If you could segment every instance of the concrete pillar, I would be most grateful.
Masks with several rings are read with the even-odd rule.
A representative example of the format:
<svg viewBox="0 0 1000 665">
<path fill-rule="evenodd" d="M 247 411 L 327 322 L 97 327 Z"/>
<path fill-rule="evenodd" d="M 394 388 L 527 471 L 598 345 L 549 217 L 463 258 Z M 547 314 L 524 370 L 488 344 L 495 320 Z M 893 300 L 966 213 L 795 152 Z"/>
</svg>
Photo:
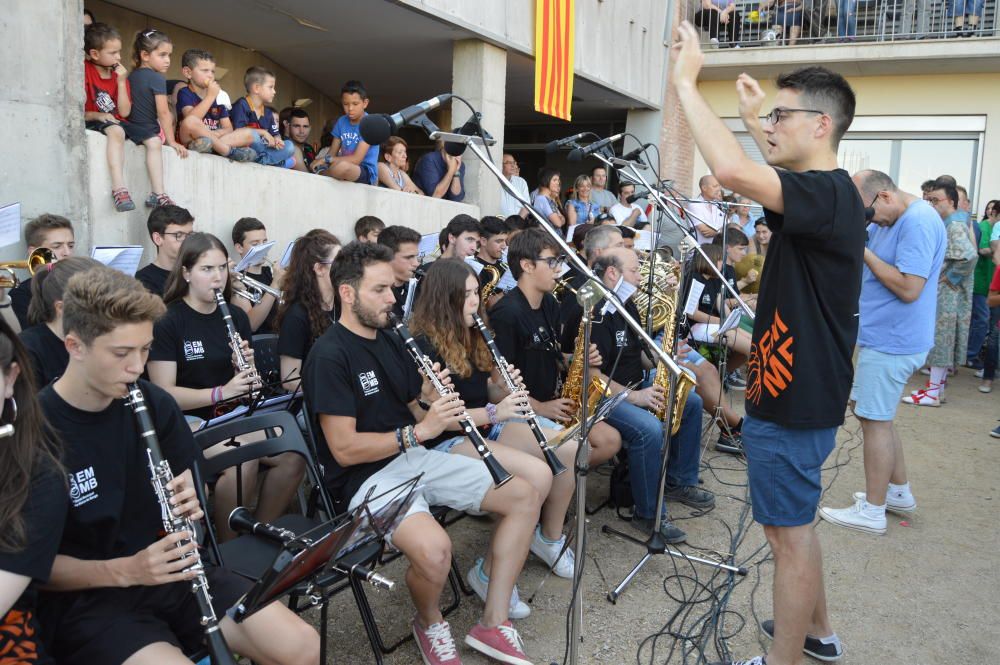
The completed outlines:
<svg viewBox="0 0 1000 665">
<path fill-rule="evenodd" d="M 5 159 L 0 160 L 0 205 L 21 202 L 22 223 L 44 212 L 64 215 L 75 224 L 77 246 L 90 247 L 89 219 L 86 204 L 87 178 L 85 134 L 83 115 L 84 92 L 83 79 L 83 47 L 82 0 L 12 0 L 0 13 L 0 63 L 0 117 L 5 118 L 0 133 Z M 0 257 L 7 259 L 25 257 L 23 242 L 0 249 Z"/>
<path fill-rule="evenodd" d="M 507 55 L 505 50 L 479 40 L 471 39 L 454 42 L 453 48 L 453 93 L 463 97 L 482 113 L 482 125 L 498 142 L 490 148 L 494 162 L 500 167 L 504 142 L 505 106 Z M 466 168 L 465 184 L 466 192 L 466 202 L 478 205 L 483 215 L 500 214 L 500 186 L 494 176 L 468 150 L 463 158 Z M 452 101 L 452 119 L 455 126 L 463 124 L 470 114 L 462 102 Z"/>
</svg>

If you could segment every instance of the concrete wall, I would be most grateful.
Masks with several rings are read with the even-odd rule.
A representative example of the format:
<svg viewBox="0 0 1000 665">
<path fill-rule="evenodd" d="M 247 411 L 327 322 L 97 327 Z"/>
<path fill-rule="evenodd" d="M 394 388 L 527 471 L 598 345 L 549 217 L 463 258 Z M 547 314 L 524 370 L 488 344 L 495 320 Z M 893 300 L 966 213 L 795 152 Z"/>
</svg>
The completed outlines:
<svg viewBox="0 0 1000 665">
<path fill-rule="evenodd" d="M 0 115 L 5 120 L 0 126 L 3 158 L 0 162 L 0 205 L 21 202 L 23 222 L 43 212 L 60 214 L 85 227 L 88 212 L 81 204 L 86 198 L 87 184 L 86 151 L 84 143 L 83 103 L 84 97 L 82 59 L 82 2 L 78 0 L 14 0 L 4 3 L 0 17 Z M 24 244 L 0 248 L 0 259 L 25 258 Z M 38 48 L 39 40 L 44 38 L 45 48 Z"/>
<path fill-rule="evenodd" d="M 321 227 L 329 230 L 345 242 L 352 240 L 354 223 L 361 215 L 379 216 L 387 225 L 402 224 L 424 233 L 437 232 L 456 214 L 465 213 L 479 217 L 478 207 L 356 184 L 336 181 L 326 177 L 245 163 L 240 164 L 212 155 L 192 154 L 182 161 L 171 148 L 164 151 L 165 187 L 177 204 L 189 209 L 195 218 L 195 229 L 215 234 L 229 247 L 233 222 L 244 216 L 257 217 L 267 225 L 270 240 L 278 241 L 271 257 L 277 260 L 287 243 L 312 228 Z M 144 148 L 127 144 L 125 156 L 125 180 L 139 208 L 131 213 L 116 213 L 110 195 L 110 180 L 105 160 L 106 138 L 95 132 L 87 132 L 88 169 L 90 186 L 87 202 L 93 222 L 92 243 L 78 243 L 81 253 L 88 253 L 91 245 L 143 244 L 147 248 L 143 265 L 156 254 L 144 225 L 149 212 L 140 203 L 150 190 L 144 163 Z"/>
<path fill-rule="evenodd" d="M 247 68 L 256 65 L 265 67 L 275 72 L 277 92 L 273 106 L 279 110 L 298 99 L 309 98 L 313 103 L 306 108 L 310 115 L 312 129 L 310 140 L 318 145 L 322 124 L 328 119 L 334 119 L 342 113 L 339 102 L 323 95 L 319 91 L 262 54 L 250 49 L 218 39 L 196 31 L 154 18 L 99 0 L 86 0 L 86 7 L 94 12 L 98 19 L 117 28 L 123 38 L 123 64 L 131 71 L 135 68 L 131 60 L 132 43 L 136 33 L 149 27 L 155 27 L 165 32 L 172 39 L 173 51 L 171 66 L 166 76 L 170 79 L 181 79 L 181 56 L 188 48 L 198 48 L 208 50 L 215 56 L 217 66 L 229 70 L 219 82 L 233 101 L 246 94 L 243 84 L 243 75 Z"/>
<path fill-rule="evenodd" d="M 656 108 L 662 104 L 661 89 L 667 50 L 663 43 L 664 22 L 668 3 L 663 0 L 576 0 L 576 30 L 575 66 L 576 74 Z M 534 55 L 535 0 L 392 0 L 401 4 L 469 30 L 486 40 L 528 55 Z"/>
</svg>

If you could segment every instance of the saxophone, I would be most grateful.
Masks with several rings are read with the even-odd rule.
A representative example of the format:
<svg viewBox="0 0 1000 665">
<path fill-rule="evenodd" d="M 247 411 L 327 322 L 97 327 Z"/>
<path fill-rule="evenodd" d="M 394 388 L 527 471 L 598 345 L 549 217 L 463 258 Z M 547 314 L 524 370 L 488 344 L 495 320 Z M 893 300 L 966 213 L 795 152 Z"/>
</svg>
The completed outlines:
<svg viewBox="0 0 1000 665">
<path fill-rule="evenodd" d="M 482 269 L 481 273 L 486 275 L 486 281 L 481 288 L 480 295 L 480 301 L 485 304 L 491 296 L 504 273 L 509 268 L 501 261 L 494 265 L 485 264 Z"/>
<path fill-rule="evenodd" d="M 678 286 L 674 288 L 671 296 L 663 299 L 662 304 L 665 310 L 663 317 L 663 332 L 661 348 L 665 353 L 672 356 L 674 347 L 676 315 L 679 304 L 680 292 L 680 265 L 676 264 L 666 270 L 672 271 L 677 278 Z M 671 415 L 671 435 L 677 434 L 681 423 L 681 416 L 689 394 L 696 383 L 695 379 L 690 375 L 690 370 L 682 367 L 683 371 L 678 378 L 675 400 Z M 660 386 L 669 394 L 669 384 L 671 373 L 662 362 L 657 365 L 656 375 L 653 383 Z M 666 406 L 654 413 L 662 422 L 666 415 Z"/>
<path fill-rule="evenodd" d="M 562 390 L 561 397 L 572 401 L 576 404 L 580 404 L 583 392 L 582 380 L 584 363 L 588 361 L 589 355 L 588 350 L 583 348 L 584 338 L 584 327 L 587 323 L 588 316 L 584 316 L 581 322 L 575 342 L 573 356 Z M 586 391 L 587 409 L 588 416 L 593 414 L 600 400 L 611 395 L 608 384 L 595 370 Z M 572 428 L 578 421 L 574 420 L 566 429 Z"/>
</svg>

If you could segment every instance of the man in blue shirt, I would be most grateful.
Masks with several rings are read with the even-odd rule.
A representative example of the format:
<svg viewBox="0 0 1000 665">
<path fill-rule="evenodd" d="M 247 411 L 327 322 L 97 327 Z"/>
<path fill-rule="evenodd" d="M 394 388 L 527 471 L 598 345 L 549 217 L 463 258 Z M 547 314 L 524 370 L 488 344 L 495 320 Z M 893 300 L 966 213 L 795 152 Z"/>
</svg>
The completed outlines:
<svg viewBox="0 0 1000 665">
<path fill-rule="evenodd" d="M 450 156 L 445 151 L 443 142 L 439 140 L 435 151 L 424 155 L 417 162 L 412 178 L 417 187 L 429 196 L 457 202 L 463 201 L 465 197 L 464 182 L 465 166 L 462 162 L 462 156 Z"/>
<path fill-rule="evenodd" d="M 862 424 L 866 493 L 854 493 L 854 505 L 844 509 L 820 508 L 821 518 L 834 524 L 876 534 L 884 534 L 886 530 L 886 510 L 905 515 L 916 509 L 916 503 L 907 480 L 901 441 L 892 422 L 907 380 L 922 365 L 934 343 L 938 283 L 947 243 L 945 229 L 933 207 L 918 197 L 899 190 L 889 176 L 879 171 L 866 170 L 854 175 L 853 180 L 868 207 L 866 213 L 870 221 L 860 302 L 859 352 L 851 397 L 854 412 Z"/>
</svg>

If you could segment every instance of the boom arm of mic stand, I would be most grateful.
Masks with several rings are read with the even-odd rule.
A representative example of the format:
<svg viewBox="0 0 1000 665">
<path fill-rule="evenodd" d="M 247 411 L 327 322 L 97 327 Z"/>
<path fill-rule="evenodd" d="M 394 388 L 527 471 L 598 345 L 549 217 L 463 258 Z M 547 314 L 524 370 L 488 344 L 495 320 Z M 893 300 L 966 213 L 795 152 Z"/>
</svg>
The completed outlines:
<svg viewBox="0 0 1000 665">
<path fill-rule="evenodd" d="M 740 308 L 752 321 L 756 318 L 753 311 L 743 300 L 735 289 L 725 278 L 722 273 L 709 258 L 699 244 L 669 207 L 663 199 L 663 195 L 652 187 L 630 162 L 627 168 L 631 171 L 633 176 L 641 182 L 649 192 L 650 196 L 660 210 L 682 233 L 685 238 L 689 240 L 697 252 L 702 256 L 706 263 L 721 281 L 723 286 L 730 296 L 736 299 Z"/>
<path fill-rule="evenodd" d="M 613 304 L 628 326 L 649 349 L 655 358 L 664 364 L 674 376 L 679 376 L 682 371 L 670 356 L 648 335 L 643 327 L 625 308 L 618 296 L 602 282 L 568 244 L 558 231 L 519 194 L 494 163 L 485 156 L 479 144 L 481 142 L 478 137 L 460 136 L 467 146 L 494 175 L 508 193 L 524 206 L 544 230 L 555 240 L 572 264 L 605 299 Z M 461 139 L 456 138 L 457 143 Z"/>
</svg>

